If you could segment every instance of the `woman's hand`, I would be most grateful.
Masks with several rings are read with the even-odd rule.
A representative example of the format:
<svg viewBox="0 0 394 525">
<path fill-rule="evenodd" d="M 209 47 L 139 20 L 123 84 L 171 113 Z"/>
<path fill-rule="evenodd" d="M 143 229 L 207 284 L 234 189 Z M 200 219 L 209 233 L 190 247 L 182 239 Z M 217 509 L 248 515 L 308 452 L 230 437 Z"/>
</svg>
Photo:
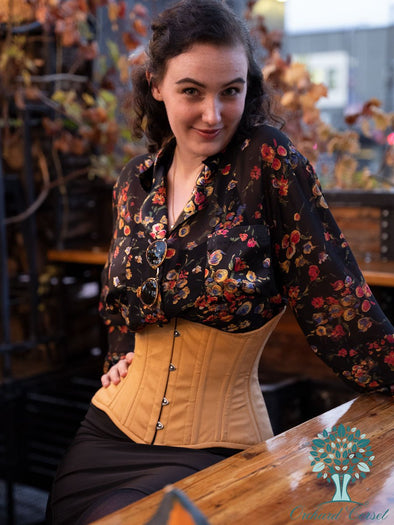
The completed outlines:
<svg viewBox="0 0 394 525">
<path fill-rule="evenodd" d="M 132 361 L 134 356 L 134 352 L 128 352 L 125 356 L 125 358 L 120 360 L 117 364 L 112 366 L 107 373 L 101 376 L 101 382 L 103 387 L 106 388 L 112 383 L 115 385 L 119 384 L 120 380 L 127 375 L 128 369 Z"/>
</svg>

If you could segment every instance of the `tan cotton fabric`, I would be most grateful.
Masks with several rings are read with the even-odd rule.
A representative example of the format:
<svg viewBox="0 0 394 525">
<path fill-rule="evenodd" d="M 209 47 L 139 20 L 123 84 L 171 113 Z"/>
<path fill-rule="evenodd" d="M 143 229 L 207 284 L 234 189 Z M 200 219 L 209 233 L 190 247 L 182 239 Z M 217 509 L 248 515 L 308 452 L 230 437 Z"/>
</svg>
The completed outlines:
<svg viewBox="0 0 394 525">
<path fill-rule="evenodd" d="M 214 447 L 244 448 L 272 437 L 272 430 L 258 380 L 258 364 L 264 345 L 283 314 L 279 314 L 260 329 L 251 332 L 234 334 L 196 323 L 176 318 L 162 327 L 155 325 L 136 333 L 135 355 L 126 377 L 119 384 L 100 389 L 92 399 L 94 405 L 105 412 L 119 428 L 135 442 L 140 443 L 197 448 Z"/>
</svg>

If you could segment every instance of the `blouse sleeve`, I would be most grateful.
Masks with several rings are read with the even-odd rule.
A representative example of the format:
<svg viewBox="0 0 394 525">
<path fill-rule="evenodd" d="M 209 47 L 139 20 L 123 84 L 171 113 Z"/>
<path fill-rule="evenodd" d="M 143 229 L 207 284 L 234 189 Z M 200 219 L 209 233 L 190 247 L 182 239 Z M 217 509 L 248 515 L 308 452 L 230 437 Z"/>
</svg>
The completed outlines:
<svg viewBox="0 0 394 525">
<path fill-rule="evenodd" d="M 389 391 L 393 384 L 394 346 L 394 328 L 377 303 L 361 272 L 344 236 L 339 229 L 327 206 L 317 177 L 311 165 L 279 131 L 270 144 L 264 144 L 261 150 L 264 171 L 266 175 L 268 216 L 273 240 L 276 278 L 314 352 L 340 376 L 358 390 L 378 390 Z"/>
<path fill-rule="evenodd" d="M 113 364 L 115 364 L 134 348 L 134 333 L 128 328 L 120 311 L 120 304 L 122 301 L 123 286 L 114 287 L 110 281 L 114 279 L 111 275 L 111 268 L 116 251 L 118 232 L 118 221 L 119 215 L 118 210 L 119 196 L 121 191 L 122 183 L 125 174 L 123 172 L 113 188 L 113 200 L 112 204 L 113 216 L 113 233 L 107 260 L 102 272 L 101 281 L 101 290 L 99 308 L 99 312 L 108 330 L 108 351 L 104 363 L 103 370 L 105 374 Z"/>
</svg>

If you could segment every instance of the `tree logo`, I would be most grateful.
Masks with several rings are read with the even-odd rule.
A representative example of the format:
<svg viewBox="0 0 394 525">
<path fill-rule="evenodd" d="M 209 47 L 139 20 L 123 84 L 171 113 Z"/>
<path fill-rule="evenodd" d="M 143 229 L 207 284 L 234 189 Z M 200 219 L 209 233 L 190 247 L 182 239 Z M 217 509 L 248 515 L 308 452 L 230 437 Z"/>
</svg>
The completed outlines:
<svg viewBox="0 0 394 525">
<path fill-rule="evenodd" d="M 335 493 L 331 501 L 345 501 L 350 502 L 351 500 L 347 491 L 348 484 L 366 476 L 372 466 L 374 456 L 370 446 L 369 447 L 370 440 L 355 427 L 351 428 L 341 424 L 332 428 L 332 430 L 325 430 L 319 435 L 317 439 L 313 439 L 310 454 L 311 464 L 313 472 L 317 472 L 317 478 L 325 479 L 329 483 L 333 482 L 335 486 Z"/>
</svg>

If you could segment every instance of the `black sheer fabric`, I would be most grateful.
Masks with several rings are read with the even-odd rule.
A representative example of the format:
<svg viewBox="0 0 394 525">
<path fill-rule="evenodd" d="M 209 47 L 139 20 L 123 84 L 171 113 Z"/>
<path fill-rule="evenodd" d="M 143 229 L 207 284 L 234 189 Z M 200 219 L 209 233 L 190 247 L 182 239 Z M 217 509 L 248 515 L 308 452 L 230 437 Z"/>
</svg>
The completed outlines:
<svg viewBox="0 0 394 525">
<path fill-rule="evenodd" d="M 314 352 L 342 377 L 360 390 L 377 389 L 391 385 L 394 348 L 394 329 L 377 304 L 328 208 L 313 168 L 283 133 L 269 126 L 255 127 L 249 138 L 235 137 L 226 150 L 205 160 L 203 169 L 197 179 L 194 191 L 173 229 L 169 230 L 167 214 L 166 173 L 174 151 L 174 140 L 156 156 L 148 155 L 135 158 L 126 166 L 114 188 L 114 233 L 108 261 L 103 273 L 101 312 L 109 328 L 110 340 L 108 366 L 132 348 L 134 332 L 151 323 L 165 323 L 174 316 L 209 325 L 225 331 L 244 332 L 259 328 L 279 312 L 286 303 L 290 305 Z M 156 239 L 166 239 L 168 247 L 165 261 L 160 267 L 160 298 L 152 308 L 146 308 L 139 297 L 139 290 L 143 282 L 156 275 L 145 259 L 146 247 Z"/>
</svg>

